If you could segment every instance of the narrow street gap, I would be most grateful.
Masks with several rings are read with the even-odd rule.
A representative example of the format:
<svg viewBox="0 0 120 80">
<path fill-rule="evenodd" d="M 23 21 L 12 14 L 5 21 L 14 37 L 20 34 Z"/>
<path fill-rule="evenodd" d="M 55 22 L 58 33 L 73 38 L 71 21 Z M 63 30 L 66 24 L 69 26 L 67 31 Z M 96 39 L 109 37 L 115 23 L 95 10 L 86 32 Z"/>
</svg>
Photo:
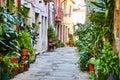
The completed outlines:
<svg viewBox="0 0 120 80">
<path fill-rule="evenodd" d="M 39 54 L 36 59 L 36 61 L 32 64 L 30 64 L 30 66 L 29 70 L 23 73 L 16 75 L 13 80 L 88 80 L 88 74 L 87 72 L 83 72 L 79 71 L 77 62 L 78 60 L 77 53 L 76 55 L 75 48 L 71 47 L 63 47 L 65 48 L 61 48 L 54 50 L 56 51 L 50 52 L 46 52 L 42 54 Z"/>
</svg>

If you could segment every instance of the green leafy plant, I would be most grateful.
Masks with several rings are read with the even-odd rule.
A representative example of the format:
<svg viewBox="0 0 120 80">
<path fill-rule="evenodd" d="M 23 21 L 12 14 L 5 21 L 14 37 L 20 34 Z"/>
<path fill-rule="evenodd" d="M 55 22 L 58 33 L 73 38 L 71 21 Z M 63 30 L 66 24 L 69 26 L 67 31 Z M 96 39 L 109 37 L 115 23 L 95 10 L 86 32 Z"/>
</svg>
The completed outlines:
<svg viewBox="0 0 120 80">
<path fill-rule="evenodd" d="M 48 28 L 48 39 L 52 39 L 54 41 L 59 42 L 59 41 L 58 37 L 55 32 L 54 26 L 50 25 Z"/>
<path fill-rule="evenodd" d="M 104 77 L 99 79 L 102 80 L 106 79 L 105 78 L 105 74 L 103 74 L 109 71 L 108 68 L 108 64 L 104 62 L 101 62 L 101 57 L 102 59 L 103 55 L 102 53 L 101 55 L 100 57 L 99 54 L 97 53 L 101 53 L 103 52 L 104 46 L 103 48 L 104 40 L 102 42 L 102 39 L 106 39 L 106 40 L 110 42 L 112 46 L 113 40 L 113 20 L 114 16 L 113 18 L 114 12 L 114 0 L 101 0 L 94 2 L 90 2 L 90 5 L 89 5 L 91 10 L 89 14 L 89 21 L 96 25 L 96 23 L 98 27 L 99 26 L 98 34 L 99 33 L 97 36 L 99 37 L 94 39 L 95 38 L 91 39 L 95 42 L 96 46 L 94 45 L 94 47 L 92 47 L 93 53 L 97 54 L 96 53 L 98 54 L 98 55 L 92 56 L 96 58 L 91 58 L 91 60 L 90 61 L 97 66 L 96 67 L 95 73 L 98 73 L 94 75 L 98 76 L 101 75 Z M 99 71 L 100 65 L 104 64 L 103 70 L 104 71 L 100 70 Z M 109 50 L 111 52 L 111 56 L 115 54 L 112 50 L 109 49 L 108 52 L 109 54 Z M 106 64 L 107 68 L 106 69 L 104 68 Z M 103 59 L 106 61 L 109 61 L 105 59 Z M 118 64 L 117 62 L 116 65 Z M 91 43 L 93 44 L 95 43 Z M 98 59 L 98 63 L 97 61 Z M 96 78 L 94 79 L 96 80 Z"/>
<path fill-rule="evenodd" d="M 19 44 L 17 40 L 16 39 L 18 36 L 18 32 L 14 30 L 16 29 L 13 28 L 13 26 L 21 24 L 20 23 L 20 22 L 17 16 L 13 15 L 16 13 L 8 12 L 8 9 L 10 8 L 3 7 L 5 8 L 1 7 L 0 8 L 0 18 L 1 16 L 0 21 L 0 53 L 6 55 L 8 53 L 12 53 L 13 51 L 17 51 L 21 48 L 19 48 Z"/>
<path fill-rule="evenodd" d="M 100 64 L 100 59 L 95 59 L 97 58 L 93 57 L 89 59 L 89 63 L 91 63 L 97 66 L 98 65 Z"/>
<path fill-rule="evenodd" d="M 86 58 L 82 58 L 82 61 L 84 60 L 85 64 L 85 65 L 84 66 L 84 63 L 82 66 L 82 63 L 81 64 L 82 67 L 79 68 L 86 67 L 86 65 L 85 67 L 86 64 L 88 67 L 88 60 L 92 57 L 97 57 L 98 53 L 100 53 L 102 49 L 102 38 L 103 32 L 102 34 L 101 26 L 97 25 L 99 24 L 94 24 L 91 22 L 89 22 L 84 25 L 81 25 L 78 29 L 75 34 L 76 35 L 78 36 L 78 40 L 76 41 L 76 45 L 78 49 L 79 52 L 84 54 L 80 54 L 80 59 L 81 57 L 81 56 L 86 57 L 85 55 L 89 56 L 89 58 L 85 59 Z"/>
<path fill-rule="evenodd" d="M 14 67 L 18 67 L 18 65 L 11 62 L 10 57 L 11 56 L 5 55 L 6 56 L 1 55 L 0 58 L 0 62 L 2 69 L 2 74 L 6 73 L 10 73 Z"/>
<path fill-rule="evenodd" d="M 75 44 L 73 36 L 73 34 L 69 34 L 69 41 L 68 42 L 70 46 L 74 46 Z"/>
<path fill-rule="evenodd" d="M 29 49 L 29 48 L 31 45 L 31 36 L 27 29 L 25 30 L 20 31 L 19 35 L 18 40 L 20 44 L 21 49 L 22 48 Z"/>
<path fill-rule="evenodd" d="M 61 47 L 64 47 L 65 46 L 64 42 L 61 42 Z"/>
<path fill-rule="evenodd" d="M 23 24 L 19 26 L 21 27 L 19 28 L 21 28 L 24 23 L 25 23 L 26 20 L 27 22 L 28 17 L 29 19 L 27 12 L 28 14 L 29 9 L 27 8 L 26 7 L 27 3 L 23 3 L 25 4 L 18 4 L 19 7 L 17 9 L 17 13 L 19 16 L 20 23 Z"/>
<path fill-rule="evenodd" d="M 80 70 L 83 71 L 88 71 L 89 70 L 88 67 L 88 61 L 90 57 L 90 54 L 86 51 L 82 51 L 84 52 L 79 52 L 80 57 L 78 62 Z"/>
<path fill-rule="evenodd" d="M 55 37 L 55 33 L 54 26 L 50 25 L 48 28 L 48 37 L 53 38 Z"/>
<path fill-rule="evenodd" d="M 32 36 L 31 37 L 30 32 L 26 29 L 21 31 L 20 30 L 19 35 L 18 39 L 17 39 L 20 44 L 20 48 L 23 49 L 28 49 L 28 51 L 30 54 L 29 53 L 30 57 L 30 62 L 32 62 L 33 58 L 33 56 L 35 56 L 34 52 L 35 50 L 33 47 L 32 42 L 31 44 Z M 32 59 L 31 60 L 31 58 L 32 58 Z"/>
<path fill-rule="evenodd" d="M 78 36 L 78 40 L 76 41 L 76 45 L 78 49 L 78 51 L 82 52 L 86 51 L 86 52 L 90 52 L 88 53 L 92 56 L 90 57 L 95 57 L 96 59 L 100 59 L 99 58 L 98 54 L 102 52 L 103 46 L 103 40 L 104 38 L 111 42 L 112 45 L 113 37 L 113 17 L 114 13 L 113 15 L 114 11 L 114 1 L 112 0 L 101 0 L 94 2 L 90 2 L 90 5 L 89 5 L 91 10 L 88 17 L 89 17 L 89 19 L 88 23 L 87 23 L 84 25 L 76 25 L 80 27 L 79 28 L 76 32 L 75 34 Z M 83 53 L 85 54 L 87 53 Z M 96 65 L 96 62 L 95 63 Z"/>
<path fill-rule="evenodd" d="M 91 71 L 89 77 L 90 79 L 91 80 L 96 80 L 96 75 L 94 71 L 92 73 Z"/>
<path fill-rule="evenodd" d="M 90 21 L 98 24 L 101 25 L 102 30 L 103 28 L 104 35 L 102 36 L 104 36 L 106 39 L 107 37 L 112 44 L 113 38 L 113 29 L 114 31 L 113 26 L 113 20 L 114 16 L 113 18 L 114 12 L 114 0 L 101 0 L 94 2 L 90 2 L 90 6 L 89 4 L 91 11 L 89 17 Z"/>
<path fill-rule="evenodd" d="M 57 47 L 61 47 L 61 41 L 59 40 L 57 40 L 57 42 L 55 46 Z"/>
<path fill-rule="evenodd" d="M 106 75 L 111 73 L 117 75 L 118 77 L 119 71 L 119 61 L 117 53 L 115 53 L 112 49 L 112 45 L 111 47 L 110 42 L 105 42 L 103 46 L 102 52 L 100 56 L 100 64 L 98 65 L 99 69 L 97 70 L 100 70 L 102 74 Z"/>
<path fill-rule="evenodd" d="M 99 80 L 104 80 L 107 74 L 112 74 L 118 76 L 120 67 L 119 66 L 119 61 L 117 53 L 115 53 L 112 49 L 112 45 L 111 47 L 110 42 L 104 42 L 103 48 L 101 54 L 97 55 L 100 57 L 96 58 L 90 58 L 89 62 L 95 65 L 96 66 L 95 70 L 96 69 L 94 72 L 94 74 L 95 76 L 90 77 L 94 79 L 92 80 L 101 79 Z M 91 76 L 93 73 L 90 73 Z M 102 74 L 102 78 L 101 76 Z"/>
</svg>

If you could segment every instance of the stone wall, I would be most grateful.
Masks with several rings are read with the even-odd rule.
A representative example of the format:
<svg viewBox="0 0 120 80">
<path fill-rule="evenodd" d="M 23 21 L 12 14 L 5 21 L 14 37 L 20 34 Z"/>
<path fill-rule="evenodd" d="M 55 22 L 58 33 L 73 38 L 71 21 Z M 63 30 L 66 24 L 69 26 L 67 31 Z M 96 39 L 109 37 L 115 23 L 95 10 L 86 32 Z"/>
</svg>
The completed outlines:
<svg viewBox="0 0 120 80">
<path fill-rule="evenodd" d="M 114 30 L 115 44 L 115 51 L 117 51 L 119 56 L 119 64 L 120 62 L 120 0 L 113 0 L 115 1 L 114 14 Z M 119 76 L 119 80 L 120 80 L 120 78 Z M 118 75 L 120 76 L 120 74 Z M 119 71 L 119 73 L 120 73 L 120 72 Z"/>
<path fill-rule="evenodd" d="M 119 54 L 119 58 L 120 56 L 120 0 L 115 0 L 115 4 L 114 13 L 114 29 L 115 43 L 115 49 Z"/>
</svg>

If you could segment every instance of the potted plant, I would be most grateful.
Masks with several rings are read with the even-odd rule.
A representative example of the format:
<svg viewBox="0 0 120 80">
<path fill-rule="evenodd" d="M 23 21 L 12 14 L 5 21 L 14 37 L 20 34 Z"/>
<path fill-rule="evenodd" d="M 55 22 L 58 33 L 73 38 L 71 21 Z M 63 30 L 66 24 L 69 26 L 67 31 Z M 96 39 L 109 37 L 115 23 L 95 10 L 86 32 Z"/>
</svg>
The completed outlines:
<svg viewBox="0 0 120 80">
<path fill-rule="evenodd" d="M 48 39 L 53 39 L 55 37 L 55 33 L 54 26 L 50 25 L 48 28 Z"/>
<path fill-rule="evenodd" d="M 32 37 L 32 42 L 33 46 L 37 44 L 37 38 L 39 35 L 38 31 L 39 29 L 39 24 L 35 23 L 32 23 L 32 27 L 28 27 L 30 33 Z"/>
<path fill-rule="evenodd" d="M 55 33 L 54 26 L 50 25 L 48 28 L 48 50 L 54 49 L 54 48 L 57 43 L 57 37 Z"/>
<path fill-rule="evenodd" d="M 14 51 L 12 52 L 7 54 L 7 56 L 9 56 L 10 61 L 14 64 L 18 66 L 14 67 L 15 68 L 11 71 L 15 74 L 16 74 L 20 71 L 18 71 L 19 65 L 18 67 L 19 63 L 19 60 L 21 56 L 19 52 L 20 51 Z"/>
<path fill-rule="evenodd" d="M 94 58 L 90 58 L 89 63 L 89 70 L 90 72 L 95 70 L 95 64 L 94 66 L 95 61 L 94 63 Z"/>
<path fill-rule="evenodd" d="M 98 66 L 100 63 L 100 59 L 96 59 L 95 57 L 91 57 L 89 60 L 89 69 L 90 71 L 94 71 L 95 70 L 95 66 Z"/>
<path fill-rule="evenodd" d="M 74 46 L 74 43 L 73 34 L 69 34 L 69 42 L 68 42 L 70 47 Z"/>
<path fill-rule="evenodd" d="M 99 69 L 98 69 L 101 73 L 101 74 L 105 75 L 103 76 L 107 78 L 105 79 L 109 79 L 112 80 L 110 79 L 117 80 L 117 79 L 119 72 L 119 68 L 120 70 L 119 65 L 119 61 L 117 53 L 115 53 L 112 49 L 112 45 L 111 47 L 110 42 L 104 42 L 104 43 L 101 55 L 100 56 L 100 64 L 98 65 Z"/>
<path fill-rule="evenodd" d="M 65 46 L 64 42 L 61 42 L 61 47 L 64 47 Z"/>
<path fill-rule="evenodd" d="M 29 66 L 28 61 L 28 60 L 21 59 L 20 63 L 19 64 L 20 68 L 19 71 L 22 72 L 27 71 L 29 67 L 28 64 Z"/>
<path fill-rule="evenodd" d="M 31 36 L 27 29 L 25 30 L 20 31 L 18 39 L 18 41 L 20 44 L 21 51 L 20 49 L 21 56 L 22 55 L 28 55 L 28 51 L 30 46 L 31 46 Z"/>
<path fill-rule="evenodd" d="M 30 33 L 27 29 L 21 31 L 20 31 L 19 35 L 20 33 L 18 40 L 18 41 L 20 44 L 21 49 L 20 52 L 23 58 L 25 58 L 26 57 L 31 63 L 33 61 L 35 57 L 35 53 L 34 52 L 35 50 L 33 46 L 31 40 L 32 42 L 32 37 Z M 28 59 L 28 57 L 29 57 L 29 58 Z"/>
<path fill-rule="evenodd" d="M 18 67 L 16 63 L 15 65 L 12 61 L 11 63 L 10 56 L 7 55 L 3 56 L 5 55 L 1 55 L 0 58 L 0 62 L 2 65 L 1 64 L 2 70 L 2 80 L 9 80 L 10 76 L 10 73 L 12 73 L 12 70 L 16 67 Z"/>
</svg>

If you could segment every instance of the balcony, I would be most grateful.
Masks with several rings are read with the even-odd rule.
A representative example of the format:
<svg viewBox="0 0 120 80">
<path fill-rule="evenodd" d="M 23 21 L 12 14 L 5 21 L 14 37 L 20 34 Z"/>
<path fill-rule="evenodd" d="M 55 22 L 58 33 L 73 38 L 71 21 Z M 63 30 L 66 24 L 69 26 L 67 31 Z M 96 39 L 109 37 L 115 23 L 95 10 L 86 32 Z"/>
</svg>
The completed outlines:
<svg viewBox="0 0 120 80">
<path fill-rule="evenodd" d="M 63 12 L 61 7 L 58 7 L 58 9 L 55 15 L 55 21 L 57 22 L 61 22 L 63 17 Z"/>
</svg>

